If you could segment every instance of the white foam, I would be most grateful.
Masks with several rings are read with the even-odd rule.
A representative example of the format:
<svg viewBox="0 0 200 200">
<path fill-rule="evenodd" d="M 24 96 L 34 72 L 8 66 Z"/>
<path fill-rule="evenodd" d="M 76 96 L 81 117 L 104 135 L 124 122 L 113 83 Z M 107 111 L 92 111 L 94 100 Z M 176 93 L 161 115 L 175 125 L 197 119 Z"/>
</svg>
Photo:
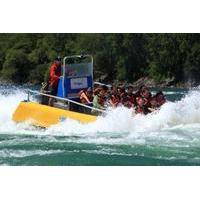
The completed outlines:
<svg viewBox="0 0 200 200">
<path fill-rule="evenodd" d="M 162 106 L 160 110 L 154 113 L 145 116 L 143 115 L 136 115 L 134 118 L 132 115 L 132 110 L 122 107 L 109 111 L 106 117 L 98 117 L 96 122 L 84 125 L 77 122 L 73 120 L 68 119 L 61 123 L 48 129 L 47 132 L 56 133 L 62 133 L 66 135 L 73 133 L 75 134 L 94 133 L 104 132 L 127 133 L 137 133 L 159 131 L 164 129 L 173 127 L 179 125 L 179 126 L 184 125 L 200 123 L 200 93 L 195 91 L 190 93 L 184 98 L 180 101 L 174 102 L 169 102 Z"/>
<path fill-rule="evenodd" d="M 96 122 L 88 124 L 82 124 L 76 121 L 69 119 L 46 130 L 40 130 L 30 127 L 27 123 L 17 124 L 12 121 L 12 115 L 21 100 L 26 99 L 26 93 L 22 90 L 15 90 L 6 95 L 0 94 L 0 103 L 1 107 L 0 122 L 0 134 L 25 134 L 71 136 L 77 136 L 80 138 L 75 142 L 90 142 L 112 144 L 112 143 L 119 144 L 124 143 L 128 144 L 133 142 L 139 144 L 144 144 L 149 140 L 155 139 L 159 142 L 161 139 L 166 141 L 166 143 L 174 140 L 178 141 L 183 140 L 181 141 L 187 140 L 194 141 L 194 139 L 200 141 L 200 99 L 200 91 L 190 91 L 182 100 L 175 102 L 169 102 L 162 106 L 161 110 L 146 116 L 140 115 L 132 116 L 132 110 L 122 107 L 108 111 L 108 113 L 105 117 L 99 116 Z"/>
<path fill-rule="evenodd" d="M 20 158 L 33 156 L 37 155 L 41 156 L 46 155 L 48 155 L 60 153 L 64 152 L 61 150 L 17 150 L 3 149 L 5 150 L 0 150 L 0 157 L 3 158 Z"/>
<path fill-rule="evenodd" d="M 25 92 L 24 92 L 21 90 L 15 89 L 11 89 L 8 94 L 4 94 L 4 91 L 1 90 L 0 97 L 0 105 L 1 109 L 0 116 L 0 133 L 14 131 L 16 131 L 17 127 L 13 121 L 12 120 L 12 115 L 15 110 L 17 107 L 20 101 L 24 100 L 26 96 Z"/>
</svg>

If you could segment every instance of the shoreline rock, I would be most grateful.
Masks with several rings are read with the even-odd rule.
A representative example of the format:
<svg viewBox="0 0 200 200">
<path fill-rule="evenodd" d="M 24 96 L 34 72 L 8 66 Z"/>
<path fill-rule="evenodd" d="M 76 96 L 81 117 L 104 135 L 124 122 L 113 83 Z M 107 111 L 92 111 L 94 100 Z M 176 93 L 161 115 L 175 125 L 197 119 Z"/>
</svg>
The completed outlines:
<svg viewBox="0 0 200 200">
<path fill-rule="evenodd" d="M 159 83 L 156 83 L 152 78 L 148 77 L 142 77 L 140 78 L 136 81 L 128 83 L 123 81 L 115 80 L 111 81 L 109 80 L 108 82 L 107 77 L 108 76 L 103 76 L 106 77 L 105 80 L 102 76 L 100 79 L 96 79 L 96 81 L 108 84 L 119 85 L 117 84 L 124 85 L 131 85 L 136 89 L 143 85 L 145 85 L 150 88 L 173 88 L 186 89 L 193 88 L 199 86 L 199 83 L 189 81 L 185 82 L 183 82 L 175 83 L 175 79 L 173 78 L 168 78 L 164 80 Z"/>
<path fill-rule="evenodd" d="M 101 77 L 94 80 L 95 81 L 111 85 L 119 85 L 117 84 L 124 85 L 131 85 L 135 88 L 133 89 L 138 89 L 140 86 L 145 85 L 150 88 L 171 88 L 188 89 L 200 86 L 200 84 L 192 81 L 175 83 L 174 80 L 174 78 L 169 79 L 169 78 L 164 80 L 159 83 L 156 83 L 152 78 L 146 77 L 142 77 L 140 78 L 136 81 L 128 83 L 123 81 L 113 80 L 108 80 L 108 76 L 106 75 L 102 76 Z M 20 84 L 17 84 L 11 81 L 3 80 L 1 78 L 0 83 L 1 86 L 7 85 L 6 86 L 12 85 L 19 86 L 29 86 L 31 87 L 36 86 L 40 86 L 40 84 L 34 84 L 29 82 Z"/>
</svg>

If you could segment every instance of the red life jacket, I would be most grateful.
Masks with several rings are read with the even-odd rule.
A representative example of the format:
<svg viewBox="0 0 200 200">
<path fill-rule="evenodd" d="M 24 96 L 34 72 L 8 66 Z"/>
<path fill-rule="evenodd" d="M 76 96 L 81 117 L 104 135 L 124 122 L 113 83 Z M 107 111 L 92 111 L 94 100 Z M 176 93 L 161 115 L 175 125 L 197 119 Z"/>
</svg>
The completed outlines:
<svg viewBox="0 0 200 200">
<path fill-rule="evenodd" d="M 133 106 L 132 102 L 128 101 L 124 103 L 124 106 L 128 108 L 134 107 Z"/>
<path fill-rule="evenodd" d="M 137 114 L 139 113 L 144 114 L 144 110 L 143 107 L 137 106 L 136 105 L 135 112 Z"/>
<path fill-rule="evenodd" d="M 49 79 L 50 86 L 57 87 L 58 85 L 59 78 L 61 75 L 61 67 L 56 65 L 54 62 L 51 66 L 50 71 L 50 81 Z"/>
<path fill-rule="evenodd" d="M 101 96 L 99 96 L 98 101 L 98 103 L 102 106 L 104 106 L 105 102 L 105 98 Z"/>
<path fill-rule="evenodd" d="M 133 104 L 135 103 L 135 96 L 132 94 L 127 94 L 127 98 L 128 97 L 130 102 Z"/>
<path fill-rule="evenodd" d="M 118 97 L 114 95 L 112 95 L 111 98 L 112 103 L 116 105 L 117 106 L 118 105 L 120 101 Z"/>
</svg>

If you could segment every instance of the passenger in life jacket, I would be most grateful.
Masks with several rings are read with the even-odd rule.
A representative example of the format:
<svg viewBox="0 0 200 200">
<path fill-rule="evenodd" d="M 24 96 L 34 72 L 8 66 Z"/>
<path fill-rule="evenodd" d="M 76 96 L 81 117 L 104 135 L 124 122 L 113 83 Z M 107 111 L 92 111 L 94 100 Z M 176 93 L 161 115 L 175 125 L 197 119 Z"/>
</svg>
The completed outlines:
<svg viewBox="0 0 200 200">
<path fill-rule="evenodd" d="M 137 97 L 136 100 L 137 105 L 136 105 L 135 109 L 135 113 L 138 114 L 138 113 L 142 114 L 146 114 L 145 115 L 149 113 L 148 109 L 145 105 L 145 101 L 144 98 L 140 97 Z"/>
<path fill-rule="evenodd" d="M 111 92 L 114 93 L 118 93 L 118 89 L 117 86 L 112 86 L 111 88 Z"/>
<path fill-rule="evenodd" d="M 156 94 L 156 95 L 151 98 L 150 102 L 150 106 L 148 108 L 149 111 L 152 112 L 153 112 L 159 109 L 166 101 L 164 94 L 160 91 Z"/>
<path fill-rule="evenodd" d="M 120 103 L 120 97 L 116 92 L 112 92 L 109 100 L 109 104 L 114 108 L 117 107 Z"/>
<path fill-rule="evenodd" d="M 149 90 L 148 89 L 145 85 L 142 85 L 142 87 L 141 85 L 139 89 L 135 94 L 136 97 L 141 97 L 142 95 L 142 91 L 147 90 L 145 89 Z"/>
<path fill-rule="evenodd" d="M 86 89 L 88 90 L 82 90 L 79 92 L 80 102 L 83 104 L 92 104 L 93 98 L 93 92 L 91 88 Z"/>
<path fill-rule="evenodd" d="M 137 95 L 133 94 L 133 86 L 129 85 L 127 89 L 127 96 L 130 102 L 134 105 L 136 102 L 136 96 Z"/>
<path fill-rule="evenodd" d="M 145 104 L 144 102 L 144 105 L 146 108 L 151 107 L 151 103 L 150 102 L 152 98 L 152 95 L 150 91 L 146 88 L 141 91 L 141 96 L 144 100 Z M 148 112 L 148 109 L 147 110 Z"/>
<path fill-rule="evenodd" d="M 130 108 L 134 106 L 133 102 L 132 101 L 129 96 L 125 95 L 124 94 L 121 101 L 122 103 L 122 105 L 128 108 Z"/>
<path fill-rule="evenodd" d="M 104 105 L 105 106 L 106 95 L 108 91 L 108 87 L 104 85 L 99 88 L 96 88 L 94 92 L 93 105 L 94 108 L 103 109 L 105 109 Z"/>
<path fill-rule="evenodd" d="M 147 100 L 148 101 L 150 101 L 152 97 L 152 96 L 151 92 L 147 89 L 143 89 L 141 92 L 141 96 Z"/>
<path fill-rule="evenodd" d="M 149 111 L 152 112 L 156 111 L 158 108 L 158 104 L 155 97 L 152 97 L 150 101 L 150 106 L 148 108 Z"/>
<path fill-rule="evenodd" d="M 57 58 L 56 58 L 50 68 L 50 72 L 49 85 L 50 94 L 54 96 L 58 95 L 57 94 L 58 86 L 59 79 L 61 75 L 61 58 L 59 57 Z M 49 105 L 52 106 L 53 106 L 54 99 L 53 98 L 49 98 Z"/>
<path fill-rule="evenodd" d="M 120 97 L 121 98 L 126 92 L 125 91 L 125 87 L 122 85 L 121 85 L 117 87 L 117 93 Z"/>
<path fill-rule="evenodd" d="M 166 104 L 166 99 L 162 91 L 159 91 L 155 96 L 157 103 L 158 107 L 162 106 L 165 102 Z"/>
</svg>

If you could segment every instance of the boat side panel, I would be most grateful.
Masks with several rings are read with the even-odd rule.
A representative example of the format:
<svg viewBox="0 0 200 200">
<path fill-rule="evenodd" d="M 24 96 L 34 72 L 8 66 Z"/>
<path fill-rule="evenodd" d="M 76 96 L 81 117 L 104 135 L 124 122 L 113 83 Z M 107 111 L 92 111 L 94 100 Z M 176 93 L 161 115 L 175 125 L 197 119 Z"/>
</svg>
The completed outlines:
<svg viewBox="0 0 200 200">
<path fill-rule="evenodd" d="M 32 124 L 39 126 L 46 127 L 56 124 L 62 121 L 67 118 L 70 118 L 78 121 L 82 123 L 88 123 L 92 122 L 96 120 L 96 116 L 89 115 L 76 112 L 68 111 L 69 110 L 64 110 L 48 106 L 39 104 L 34 102 L 21 102 L 16 110 L 13 115 L 13 120 L 17 122 L 23 122 L 28 121 Z"/>
</svg>

